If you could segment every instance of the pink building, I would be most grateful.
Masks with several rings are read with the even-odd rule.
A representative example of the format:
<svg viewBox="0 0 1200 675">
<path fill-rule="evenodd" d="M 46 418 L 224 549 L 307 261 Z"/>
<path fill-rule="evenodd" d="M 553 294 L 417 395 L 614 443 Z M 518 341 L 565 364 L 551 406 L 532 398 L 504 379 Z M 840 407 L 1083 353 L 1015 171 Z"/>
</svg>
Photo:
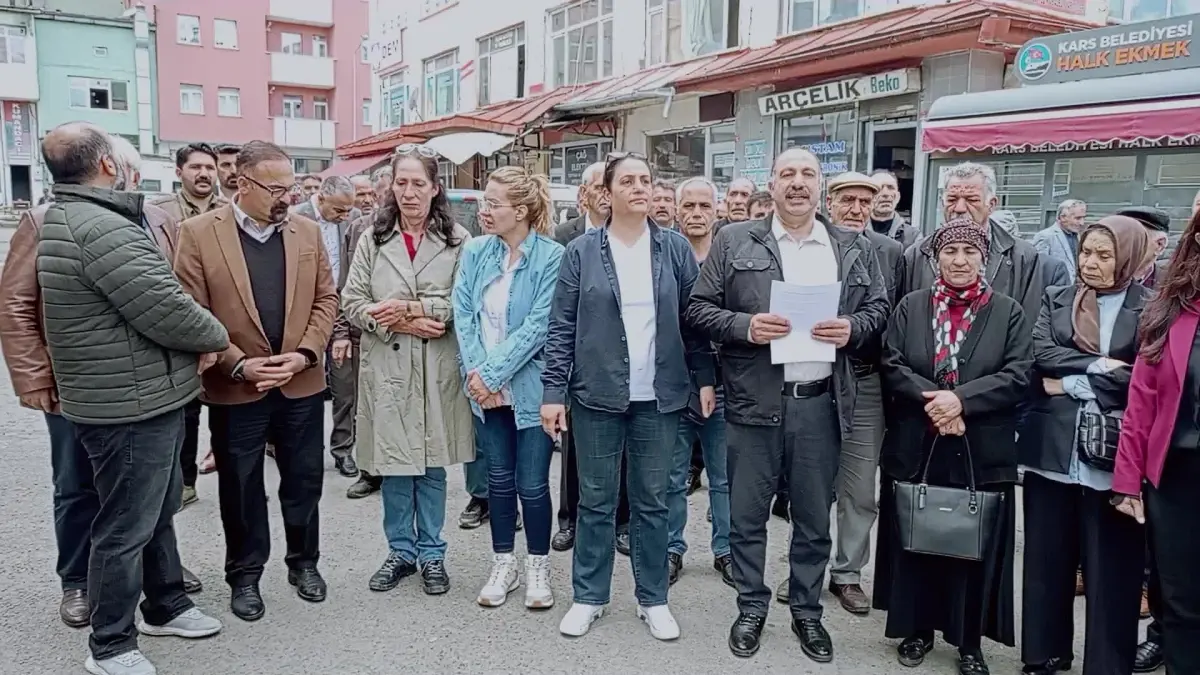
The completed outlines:
<svg viewBox="0 0 1200 675">
<path fill-rule="evenodd" d="M 156 24 L 157 71 L 156 76 L 160 142 L 170 151 L 189 142 L 242 143 L 252 140 L 269 140 L 285 148 L 293 157 L 298 173 L 318 173 L 331 163 L 336 146 L 371 135 L 369 118 L 364 112 L 371 98 L 370 67 L 363 57 L 363 41 L 368 32 L 368 0 L 127 0 L 127 5 L 145 4 L 150 20 Z"/>
</svg>

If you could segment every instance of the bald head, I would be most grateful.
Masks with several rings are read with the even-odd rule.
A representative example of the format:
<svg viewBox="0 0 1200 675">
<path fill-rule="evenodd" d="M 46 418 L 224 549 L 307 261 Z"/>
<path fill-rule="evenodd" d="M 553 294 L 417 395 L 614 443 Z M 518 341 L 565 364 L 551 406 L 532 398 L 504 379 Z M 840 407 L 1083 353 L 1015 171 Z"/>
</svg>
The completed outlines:
<svg viewBox="0 0 1200 675">
<path fill-rule="evenodd" d="M 47 134 L 42 143 L 42 156 L 56 183 L 67 184 L 111 186 L 117 170 L 112 158 L 113 150 L 107 132 L 95 125 L 84 122 L 71 122 L 56 127 Z"/>
</svg>

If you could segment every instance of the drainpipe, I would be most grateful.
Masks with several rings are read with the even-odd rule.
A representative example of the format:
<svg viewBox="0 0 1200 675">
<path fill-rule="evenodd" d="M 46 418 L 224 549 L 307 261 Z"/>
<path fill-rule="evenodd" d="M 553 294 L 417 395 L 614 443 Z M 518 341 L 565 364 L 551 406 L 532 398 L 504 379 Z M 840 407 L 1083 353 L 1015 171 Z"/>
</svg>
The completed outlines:
<svg viewBox="0 0 1200 675">
<path fill-rule="evenodd" d="M 138 125 L 138 150 L 143 155 L 155 155 L 154 140 L 154 117 L 152 99 L 151 62 L 149 24 L 144 4 L 138 3 L 133 12 L 135 47 L 135 62 L 136 84 L 138 99 L 137 113 Z"/>
</svg>

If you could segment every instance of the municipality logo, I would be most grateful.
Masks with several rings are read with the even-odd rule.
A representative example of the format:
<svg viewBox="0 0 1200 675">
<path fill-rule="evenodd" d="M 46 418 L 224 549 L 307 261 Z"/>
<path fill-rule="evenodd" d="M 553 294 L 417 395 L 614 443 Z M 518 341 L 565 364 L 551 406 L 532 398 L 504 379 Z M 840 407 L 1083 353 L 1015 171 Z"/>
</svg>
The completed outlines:
<svg viewBox="0 0 1200 675">
<path fill-rule="evenodd" d="M 1024 78 L 1031 81 L 1037 80 L 1046 75 L 1052 64 L 1051 50 L 1044 44 L 1035 42 L 1024 46 L 1017 55 L 1016 64 L 1019 74 Z"/>
</svg>

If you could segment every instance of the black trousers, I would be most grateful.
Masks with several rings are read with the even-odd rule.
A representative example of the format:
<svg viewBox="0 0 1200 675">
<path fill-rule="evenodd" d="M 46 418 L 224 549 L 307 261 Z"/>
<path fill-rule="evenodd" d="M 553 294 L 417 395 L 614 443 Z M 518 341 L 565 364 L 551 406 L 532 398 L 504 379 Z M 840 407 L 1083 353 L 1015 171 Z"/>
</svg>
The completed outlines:
<svg viewBox="0 0 1200 675">
<path fill-rule="evenodd" d="M 559 529 L 575 528 L 578 517 L 579 493 L 579 475 L 573 435 L 574 431 L 568 416 L 568 433 L 563 435 L 560 462 L 560 502 L 557 515 Z M 625 468 L 626 463 L 622 463 L 619 496 L 616 518 L 617 530 L 626 529 L 630 521 L 630 509 L 626 483 Z"/>
<path fill-rule="evenodd" d="M 180 458 L 183 486 L 188 487 L 195 487 L 198 476 L 198 463 L 199 425 L 202 405 L 198 399 L 184 407 L 184 436 Z"/>
<path fill-rule="evenodd" d="M 1170 448 L 1158 488 L 1147 483 L 1144 490 L 1149 536 L 1160 595 L 1160 620 L 1167 675 L 1192 675 L 1200 673 L 1200 574 L 1200 537 L 1195 537 L 1196 515 L 1200 510 L 1200 454 L 1195 448 Z"/>
<path fill-rule="evenodd" d="M 1024 572 L 1022 624 L 1022 661 L 1028 665 L 1040 665 L 1052 658 L 1070 659 L 1073 655 L 1075 582 L 1081 556 L 1086 598 L 1086 624 L 1083 675 L 1127 675 L 1131 673 L 1136 649 L 1144 557 L 1144 528 L 1115 509 L 1109 502 L 1112 493 L 1058 482 L 1027 471 L 1023 491 L 1025 524 Z"/>
<path fill-rule="evenodd" d="M 226 541 L 226 581 L 233 588 L 258 583 L 270 553 L 270 537 L 264 479 L 265 444 L 271 442 L 276 448 L 275 461 L 280 477 L 279 498 L 284 524 L 287 549 L 285 562 L 290 570 L 316 566 L 319 556 L 319 502 L 322 492 L 324 468 L 324 427 L 323 394 L 297 399 L 286 398 L 278 389 L 271 389 L 263 399 L 245 404 L 209 407 L 214 454 L 218 475 L 220 509 Z"/>
</svg>

